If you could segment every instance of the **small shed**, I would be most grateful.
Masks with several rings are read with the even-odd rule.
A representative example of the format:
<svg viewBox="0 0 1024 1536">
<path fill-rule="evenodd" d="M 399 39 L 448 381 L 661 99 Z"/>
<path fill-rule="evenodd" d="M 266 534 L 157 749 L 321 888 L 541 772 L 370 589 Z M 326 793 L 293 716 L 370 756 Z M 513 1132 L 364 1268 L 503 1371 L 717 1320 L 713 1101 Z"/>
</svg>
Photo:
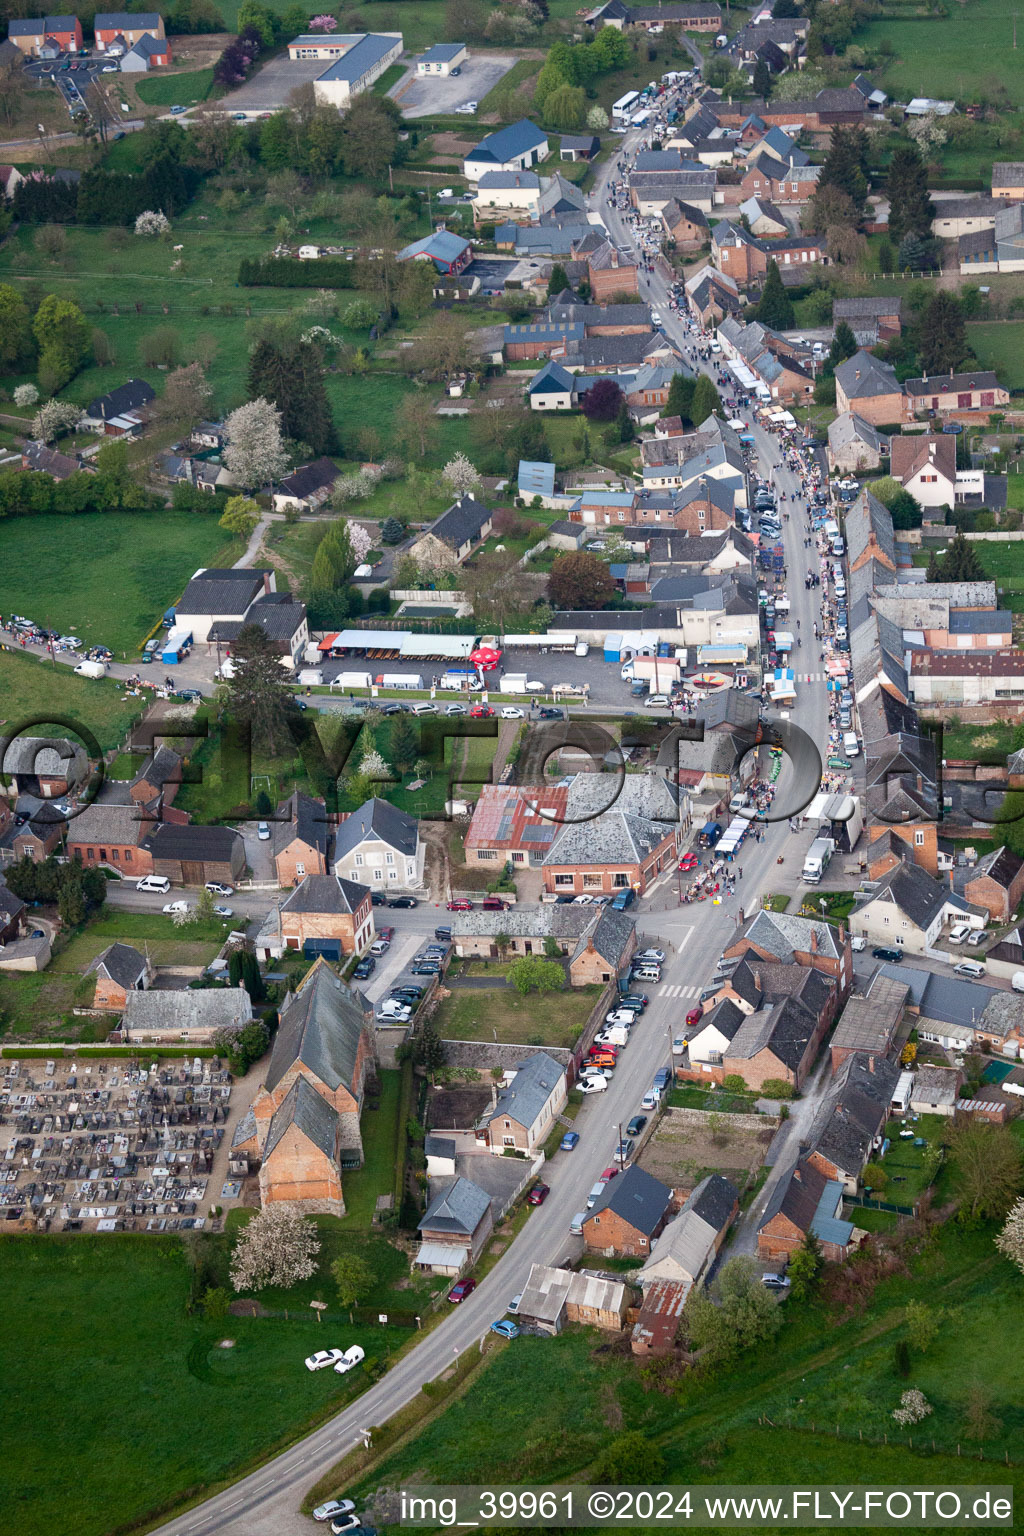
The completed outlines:
<svg viewBox="0 0 1024 1536">
<path fill-rule="evenodd" d="M 604 645 L 604 658 L 605 662 L 617 663 L 621 660 L 622 638 L 621 633 L 611 632 L 605 636 Z"/>
</svg>

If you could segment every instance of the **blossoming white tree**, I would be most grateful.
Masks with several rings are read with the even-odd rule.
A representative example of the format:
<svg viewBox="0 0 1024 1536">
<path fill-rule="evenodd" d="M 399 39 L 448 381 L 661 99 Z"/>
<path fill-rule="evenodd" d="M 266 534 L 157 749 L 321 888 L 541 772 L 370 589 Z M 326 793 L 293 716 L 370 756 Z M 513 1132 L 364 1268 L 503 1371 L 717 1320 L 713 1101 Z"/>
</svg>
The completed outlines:
<svg viewBox="0 0 1024 1536">
<path fill-rule="evenodd" d="M 479 484 L 479 474 L 465 454 L 460 451 L 443 467 L 442 478 L 447 488 L 456 496 L 463 496 Z"/>
<path fill-rule="evenodd" d="M 902 1427 L 908 1427 L 920 1422 L 934 1411 L 920 1389 L 910 1389 L 901 1395 L 900 1406 L 893 1411 L 892 1417 Z"/>
<path fill-rule="evenodd" d="M 225 422 L 226 445 L 224 455 L 226 466 L 245 490 L 252 490 L 278 480 L 287 470 L 289 461 L 282 437 L 280 411 L 265 398 L 260 397 L 231 412 Z"/>
<path fill-rule="evenodd" d="M 1020 1198 L 1012 1205 L 1001 1230 L 995 1239 L 996 1247 L 1020 1269 L 1024 1272 L 1024 1198 Z"/>
<path fill-rule="evenodd" d="M 313 1223 L 287 1203 L 273 1203 L 255 1215 L 239 1234 L 230 1262 L 230 1280 L 235 1291 L 258 1290 L 270 1285 L 288 1287 L 316 1273 L 320 1241 Z"/>
<path fill-rule="evenodd" d="M 171 229 L 170 221 L 162 211 L 147 210 L 139 214 L 136 219 L 134 229 L 137 236 L 159 236 L 169 233 Z"/>
<path fill-rule="evenodd" d="M 27 383 L 16 387 L 13 394 L 14 403 L 18 406 L 24 408 L 37 404 L 39 397 L 39 392 L 35 384 Z"/>
<path fill-rule="evenodd" d="M 365 526 L 353 521 L 348 524 L 348 531 L 350 547 L 357 563 L 362 563 L 373 546 L 373 540 Z"/>
<path fill-rule="evenodd" d="M 62 433 L 72 430 L 78 425 L 82 416 L 82 408 L 64 401 L 50 400 L 42 405 L 31 423 L 31 433 L 34 438 L 44 443 L 55 441 Z"/>
</svg>

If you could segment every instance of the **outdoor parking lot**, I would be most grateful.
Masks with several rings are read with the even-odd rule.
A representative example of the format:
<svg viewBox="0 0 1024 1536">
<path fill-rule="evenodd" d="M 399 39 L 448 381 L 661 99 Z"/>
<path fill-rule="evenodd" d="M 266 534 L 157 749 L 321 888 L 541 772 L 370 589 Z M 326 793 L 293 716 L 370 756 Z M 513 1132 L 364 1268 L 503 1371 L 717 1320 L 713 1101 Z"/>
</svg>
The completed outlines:
<svg viewBox="0 0 1024 1536">
<path fill-rule="evenodd" d="M 515 56 L 489 53 L 486 57 L 470 55 L 462 65 L 458 76 L 418 76 L 415 60 L 409 71 L 389 92 L 407 118 L 417 118 L 433 114 L 451 113 L 469 101 L 481 101 L 515 63 Z"/>
<path fill-rule="evenodd" d="M 258 113 L 275 111 L 285 106 L 292 91 L 300 86 L 313 82 L 329 68 L 329 60 L 292 60 L 285 55 L 266 61 L 254 76 L 225 100 L 225 107 L 234 112 Z"/>
</svg>

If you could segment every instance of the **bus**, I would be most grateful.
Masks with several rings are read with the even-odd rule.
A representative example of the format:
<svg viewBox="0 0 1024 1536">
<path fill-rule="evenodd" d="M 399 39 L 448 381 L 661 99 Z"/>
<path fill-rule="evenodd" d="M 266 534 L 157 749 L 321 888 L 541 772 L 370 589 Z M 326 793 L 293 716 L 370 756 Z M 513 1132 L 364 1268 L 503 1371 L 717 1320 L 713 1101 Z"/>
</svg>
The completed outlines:
<svg viewBox="0 0 1024 1536">
<path fill-rule="evenodd" d="M 626 122 L 635 108 L 640 99 L 639 91 L 630 91 L 614 103 L 612 109 L 613 120 L 620 123 Z"/>
</svg>

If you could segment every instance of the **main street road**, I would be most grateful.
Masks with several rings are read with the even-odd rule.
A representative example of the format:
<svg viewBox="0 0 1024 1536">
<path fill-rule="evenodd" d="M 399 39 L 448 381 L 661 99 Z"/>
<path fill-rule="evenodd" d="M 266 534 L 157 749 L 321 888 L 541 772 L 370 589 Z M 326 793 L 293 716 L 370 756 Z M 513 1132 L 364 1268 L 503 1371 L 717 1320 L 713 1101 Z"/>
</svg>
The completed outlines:
<svg viewBox="0 0 1024 1536">
<path fill-rule="evenodd" d="M 161 1528 L 169 1536 L 288 1536 L 310 1528 L 296 1510 L 306 1489 L 361 1438 L 361 1429 L 384 1422 L 465 1351 L 476 1347 L 492 1320 L 503 1315 L 508 1299 L 523 1288 L 532 1262 L 555 1263 L 579 1251 L 579 1239 L 569 1235 L 571 1217 L 585 1207 L 587 1193 L 614 1151 L 619 1127 L 634 1114 L 657 1068 L 670 1062 L 670 1043 L 732 933 L 743 901 L 752 909 L 756 895 L 773 889 L 783 858 L 790 878 L 804 851 L 804 839 L 794 843 L 785 821 L 768 827 L 763 843 L 749 843 L 742 854 L 743 875 L 735 896 L 722 904 L 677 905 L 673 879 L 665 878 L 639 908 L 639 932 L 647 942 L 660 942 L 668 953 L 662 980 L 636 1029 L 607 1092 L 588 1098 L 575 1122 L 582 1139 L 574 1154 L 558 1152 L 544 1171 L 552 1192 L 544 1205 L 531 1212 L 526 1226 L 474 1293 L 369 1390 L 300 1443 L 214 1497 Z M 783 525 L 795 619 L 800 616 L 803 633 L 811 634 L 818 594 L 804 591 L 800 575 L 807 564 L 802 521 Z M 826 739 L 827 707 L 824 683 L 801 684 L 791 716 L 819 745 Z M 668 310 L 665 280 L 657 275 L 643 281 L 644 293 L 660 306 L 667 331 L 693 356 L 684 324 Z M 781 1169 L 806 1114 L 789 1121 L 773 1147 L 776 1168 Z M 780 458 L 772 437 L 756 428 L 755 437 L 761 470 L 767 477 Z M 633 244 L 630 229 L 604 209 L 619 245 Z M 775 483 L 791 497 L 799 488 L 789 471 L 780 471 Z M 809 673 L 821 675 L 817 652 L 802 647 Z M 741 1231 L 741 1248 L 751 1250 L 751 1221 Z M 760 1211 L 778 1174 L 772 1174 L 756 1205 Z M 815 1094 L 800 1102 L 809 1114 Z M 784 768 L 779 791 L 784 794 L 788 773 Z M 603 191 L 597 192 L 594 205 L 603 206 Z M 304 1369 L 298 1355 L 293 1368 Z"/>
</svg>

